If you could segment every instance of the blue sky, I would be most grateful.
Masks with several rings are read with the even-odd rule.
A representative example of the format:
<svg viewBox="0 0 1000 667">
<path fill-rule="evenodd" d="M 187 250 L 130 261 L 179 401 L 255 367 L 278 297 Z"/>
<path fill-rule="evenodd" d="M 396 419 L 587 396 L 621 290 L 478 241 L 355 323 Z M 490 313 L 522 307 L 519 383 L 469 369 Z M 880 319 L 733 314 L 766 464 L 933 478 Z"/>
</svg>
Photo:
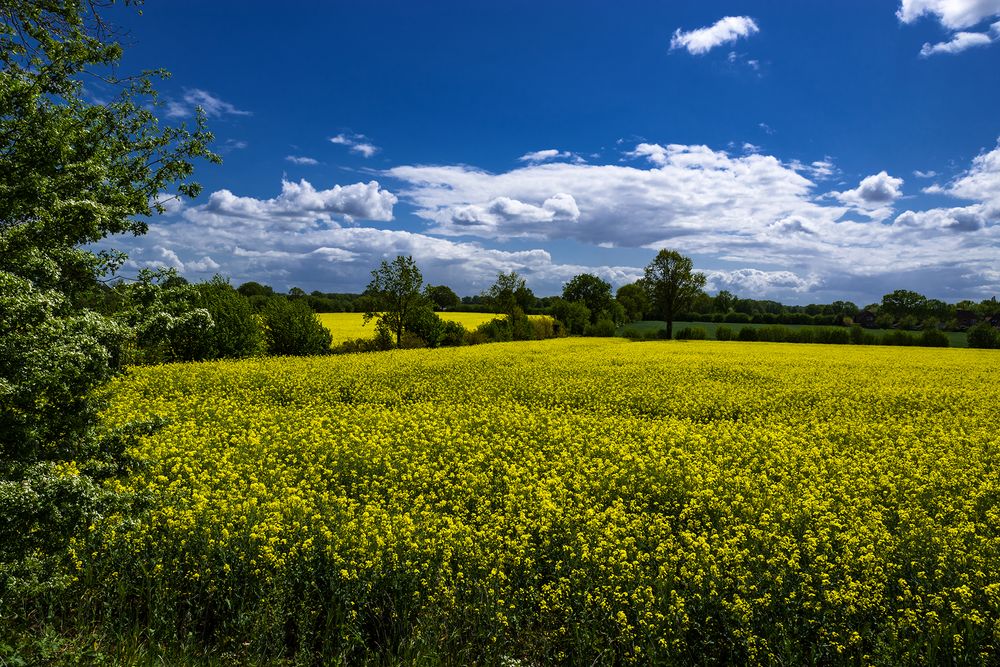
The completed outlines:
<svg viewBox="0 0 1000 667">
<path fill-rule="evenodd" d="M 242 3 L 148 2 L 141 16 L 121 8 L 112 17 L 128 31 L 123 70 L 164 67 L 174 75 L 161 85 L 161 115 L 168 122 L 188 121 L 196 104 L 205 108 L 225 164 L 198 169 L 205 194 L 153 220 L 147 236 L 113 240 L 132 255 L 129 267 L 174 266 L 192 280 L 214 275 L 325 291 L 361 291 L 380 259 L 412 253 L 428 280 L 470 295 L 487 288 L 499 271 L 518 270 L 537 294 L 554 294 L 577 272 L 596 272 L 617 286 L 635 279 L 660 247 L 688 253 L 708 276 L 710 291 L 728 289 L 742 296 L 805 303 L 849 299 L 868 304 L 894 288 L 907 288 L 952 301 L 1000 293 L 1000 0 L 925 0 L 809 2 L 479 2 Z"/>
</svg>

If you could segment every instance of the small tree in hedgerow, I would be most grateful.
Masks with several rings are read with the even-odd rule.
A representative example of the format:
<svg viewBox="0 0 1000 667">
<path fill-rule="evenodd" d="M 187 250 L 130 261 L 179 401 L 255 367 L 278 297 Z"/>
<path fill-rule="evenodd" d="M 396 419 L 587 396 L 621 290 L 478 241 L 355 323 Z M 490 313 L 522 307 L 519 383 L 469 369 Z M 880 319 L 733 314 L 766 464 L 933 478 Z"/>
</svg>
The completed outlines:
<svg viewBox="0 0 1000 667">
<path fill-rule="evenodd" d="M 672 338 L 672 325 L 675 314 L 686 308 L 705 286 L 706 280 L 704 274 L 694 272 L 692 260 L 675 251 L 662 249 L 650 264 L 646 266 L 643 284 L 651 306 L 666 321 L 666 338 Z"/>
<path fill-rule="evenodd" d="M 397 256 L 392 262 L 382 261 L 378 269 L 371 271 L 372 279 L 365 292 L 369 299 L 367 310 L 364 314 L 365 325 L 373 319 L 378 319 L 378 325 L 386 328 L 395 335 L 397 347 L 401 344 L 404 329 L 408 320 L 412 318 L 416 310 L 427 307 L 427 302 L 422 290 L 423 284 L 422 275 L 411 256 Z"/>
</svg>

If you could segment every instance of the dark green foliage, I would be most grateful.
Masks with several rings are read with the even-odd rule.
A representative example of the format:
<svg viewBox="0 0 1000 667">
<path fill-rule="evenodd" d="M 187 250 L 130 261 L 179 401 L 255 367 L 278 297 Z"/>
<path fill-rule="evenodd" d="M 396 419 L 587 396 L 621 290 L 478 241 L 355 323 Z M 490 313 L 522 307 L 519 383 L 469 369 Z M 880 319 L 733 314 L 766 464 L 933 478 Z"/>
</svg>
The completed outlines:
<svg viewBox="0 0 1000 667">
<path fill-rule="evenodd" d="M 737 337 L 737 340 L 742 341 L 758 341 L 757 329 L 750 327 L 744 327 L 739 330 Z"/>
<path fill-rule="evenodd" d="M 282 297 L 272 297 L 264 306 L 262 314 L 268 353 L 274 355 L 290 355 L 299 356 L 324 354 L 328 352 L 332 343 L 332 335 L 320 322 L 314 313 L 303 300 L 289 300 Z"/>
<path fill-rule="evenodd" d="M 575 276 L 563 288 L 562 299 L 568 302 L 580 302 L 586 306 L 590 314 L 589 323 L 595 324 L 602 319 L 610 319 L 613 325 L 624 323 L 625 319 L 625 308 L 613 299 L 610 284 L 595 275 L 585 273 Z"/>
<path fill-rule="evenodd" d="M 526 285 L 526 281 L 513 271 L 509 273 L 499 273 L 496 281 L 484 295 L 486 301 L 496 312 L 508 315 L 513 314 L 515 309 L 519 308 L 525 313 L 534 306 L 535 300 L 534 294 Z"/>
<path fill-rule="evenodd" d="M 262 354 L 266 348 L 262 318 L 256 314 L 248 299 L 230 286 L 228 282 L 217 276 L 212 281 L 197 285 L 197 289 L 201 297 L 201 305 L 207 310 L 214 324 L 208 333 L 212 350 L 212 358 L 244 358 Z"/>
<path fill-rule="evenodd" d="M 398 256 L 391 262 L 382 261 L 379 267 L 371 272 L 372 279 L 364 293 L 368 298 L 364 315 L 365 324 L 375 318 L 394 334 L 397 346 L 401 344 L 407 320 L 411 317 L 413 312 L 426 306 L 427 300 L 422 292 L 423 282 L 422 275 L 411 256 Z"/>
<path fill-rule="evenodd" d="M 461 304 L 461 300 L 455 292 L 450 287 L 443 285 L 427 285 L 425 289 L 425 294 L 437 310 L 450 310 Z"/>
<path fill-rule="evenodd" d="M 108 294 L 99 281 L 123 263 L 125 256 L 111 251 L 93 252 L 89 245 L 113 234 L 146 232 L 146 217 L 163 209 L 162 192 L 194 197 L 200 188 L 189 180 L 195 158 L 218 159 L 206 149 L 211 138 L 199 114 L 194 131 L 164 125 L 155 117 L 152 79 L 144 75 L 116 82 L 114 68 L 122 54 L 93 10 L 102 3 L 5 0 L 0 13 L 0 308 L 0 612 L 6 612 L 10 597 L 60 585 L 70 537 L 79 536 L 94 517 L 111 508 L 114 497 L 100 482 L 124 471 L 129 464 L 121 440 L 99 430 L 97 417 L 102 405 L 96 391 L 120 369 L 127 330 L 102 312 Z M 84 82 L 96 80 L 86 72 L 101 75 L 112 99 L 104 104 L 90 104 L 82 95 Z"/>
<path fill-rule="evenodd" d="M 1000 332 L 988 323 L 982 322 L 971 327 L 967 332 L 969 348 L 994 349 L 1000 348 Z"/>
<path fill-rule="evenodd" d="M 466 344 L 466 329 L 460 323 L 452 321 L 444 321 L 439 340 L 440 346 L 460 346 Z"/>
<path fill-rule="evenodd" d="M 422 340 L 425 347 L 438 347 L 445 332 L 445 323 L 434 311 L 430 303 L 426 302 L 419 307 L 410 310 L 404 323 L 404 334 L 408 333 Z M 410 347 L 414 346 L 411 341 Z"/>
<path fill-rule="evenodd" d="M 690 259 L 676 252 L 663 249 L 645 269 L 643 285 L 653 310 L 659 314 L 666 321 L 666 337 L 671 339 L 673 321 L 676 314 L 688 307 L 697 296 L 701 294 L 706 281 L 704 274 L 695 273 Z"/>
<path fill-rule="evenodd" d="M 947 336 L 939 330 L 935 328 L 931 328 L 923 331 L 918 344 L 925 347 L 949 347 L 949 340 Z"/>
<path fill-rule="evenodd" d="M 723 319 L 719 321 L 724 321 L 728 323 L 751 323 L 751 316 L 745 313 L 737 312 L 730 312 L 723 315 Z"/>
<path fill-rule="evenodd" d="M 603 318 L 592 324 L 587 324 L 583 335 L 595 337 L 614 337 L 617 328 L 615 322 L 608 318 Z"/>
<path fill-rule="evenodd" d="M 716 329 L 715 335 L 717 340 L 722 341 L 731 341 L 734 337 L 734 333 L 732 329 L 724 326 L 721 326 Z"/>
<path fill-rule="evenodd" d="M 584 303 L 577 301 L 568 301 L 560 299 L 553 303 L 550 309 L 551 315 L 564 324 L 568 333 L 575 335 L 583 335 L 590 321 L 591 313 Z"/>
<path fill-rule="evenodd" d="M 623 307 L 627 321 L 636 321 L 644 319 L 649 309 L 649 302 L 644 288 L 640 280 L 638 282 L 627 284 L 619 288 L 616 294 L 616 301 Z"/>
<path fill-rule="evenodd" d="M 707 338 L 706 332 L 703 328 L 695 327 L 684 327 L 677 332 L 675 338 L 678 340 L 703 340 Z"/>
</svg>

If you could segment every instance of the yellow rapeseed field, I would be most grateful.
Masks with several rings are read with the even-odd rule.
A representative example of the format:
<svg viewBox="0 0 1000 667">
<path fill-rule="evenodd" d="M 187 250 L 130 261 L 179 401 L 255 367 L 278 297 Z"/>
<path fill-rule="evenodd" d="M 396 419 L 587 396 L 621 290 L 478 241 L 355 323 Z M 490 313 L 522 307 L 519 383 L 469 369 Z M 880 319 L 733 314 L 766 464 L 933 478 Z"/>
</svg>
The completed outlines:
<svg viewBox="0 0 1000 667">
<path fill-rule="evenodd" d="M 363 313 L 320 313 L 316 315 L 322 324 L 332 332 L 334 345 L 360 338 L 372 338 L 375 334 L 375 320 L 370 321 L 366 326 L 363 321 Z M 444 320 L 457 322 L 469 330 L 474 330 L 480 325 L 503 315 L 487 313 L 459 312 L 439 312 L 438 315 Z"/>
<path fill-rule="evenodd" d="M 110 425 L 161 416 L 167 425 L 141 441 L 136 453 L 148 467 L 124 486 L 145 496 L 148 509 L 137 517 L 107 516 L 77 548 L 81 578 L 112 612 L 156 633 L 201 637 L 253 660 L 292 659 L 325 664 L 375 661 L 468 664 L 997 664 L 1000 646 L 1000 356 L 979 350 L 670 341 L 633 343 L 617 339 L 559 339 L 450 349 L 162 366 L 138 369 L 114 386 Z"/>
</svg>

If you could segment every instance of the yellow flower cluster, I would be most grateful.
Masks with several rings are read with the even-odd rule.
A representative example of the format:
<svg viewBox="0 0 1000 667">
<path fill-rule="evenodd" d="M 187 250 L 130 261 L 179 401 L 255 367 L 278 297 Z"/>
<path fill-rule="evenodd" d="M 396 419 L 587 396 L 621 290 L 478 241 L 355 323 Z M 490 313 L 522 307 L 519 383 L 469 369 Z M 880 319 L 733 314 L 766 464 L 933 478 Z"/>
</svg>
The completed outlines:
<svg viewBox="0 0 1000 667">
<path fill-rule="evenodd" d="M 144 440 L 136 453 L 149 467 L 127 485 L 149 498 L 142 515 L 109 517 L 92 531 L 81 576 L 144 622 L 225 642 L 247 642 L 263 656 L 288 655 L 319 661 L 446 655 L 462 662 L 850 664 L 991 663 L 1000 653 L 1000 376 L 995 353 L 975 350 L 689 342 L 628 343 L 619 339 L 562 339 L 524 343 L 303 359 L 254 360 L 141 368 L 116 385 L 109 424 L 161 415 L 169 424 Z"/>
</svg>

